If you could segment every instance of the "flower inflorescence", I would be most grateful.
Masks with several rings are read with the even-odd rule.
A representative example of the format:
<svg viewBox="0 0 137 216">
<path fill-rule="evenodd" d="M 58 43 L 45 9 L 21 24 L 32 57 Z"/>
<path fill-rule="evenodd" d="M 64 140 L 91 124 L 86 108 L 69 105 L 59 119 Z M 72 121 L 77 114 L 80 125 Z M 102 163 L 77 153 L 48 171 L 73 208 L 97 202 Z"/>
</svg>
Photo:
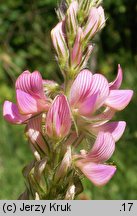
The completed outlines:
<svg viewBox="0 0 137 216">
<path fill-rule="evenodd" d="M 105 25 L 106 21 L 103 8 L 100 5 L 100 1 L 90 0 L 66 0 L 57 11 L 59 22 L 51 31 L 51 37 L 56 54 L 56 58 L 64 78 L 64 83 L 60 85 L 54 81 L 50 80 L 43 80 L 40 73 L 37 70 L 32 73 L 28 71 L 23 72 L 18 78 L 15 85 L 16 91 L 16 104 L 6 100 L 3 107 L 3 114 L 5 119 L 9 122 L 15 124 L 26 124 L 25 132 L 31 147 L 31 149 L 35 157 L 34 161 L 24 168 L 23 173 L 26 180 L 26 191 L 21 195 L 20 199 L 74 199 L 83 189 L 81 181 L 83 174 L 94 184 L 98 186 L 104 185 L 109 181 L 116 171 L 116 166 L 108 163 L 107 162 L 111 157 L 115 149 L 115 142 L 119 140 L 123 134 L 126 126 L 125 121 L 110 121 L 117 111 L 123 110 L 129 103 L 133 94 L 133 90 L 120 90 L 123 77 L 121 66 L 118 64 L 118 71 L 116 79 L 113 82 L 109 83 L 105 76 L 98 73 L 94 73 L 87 69 L 87 63 L 93 48 L 92 39 Z"/>
</svg>

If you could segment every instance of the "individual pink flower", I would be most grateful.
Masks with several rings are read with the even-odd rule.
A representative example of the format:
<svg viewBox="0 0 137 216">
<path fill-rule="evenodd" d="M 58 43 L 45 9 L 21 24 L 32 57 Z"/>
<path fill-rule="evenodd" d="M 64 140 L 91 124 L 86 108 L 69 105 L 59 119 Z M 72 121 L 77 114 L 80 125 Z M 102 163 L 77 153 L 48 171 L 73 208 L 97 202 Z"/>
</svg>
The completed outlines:
<svg viewBox="0 0 137 216">
<path fill-rule="evenodd" d="M 114 174 L 116 170 L 116 167 L 111 165 L 104 164 L 112 155 L 115 149 L 115 143 L 113 138 L 111 134 L 110 133 L 106 133 L 100 132 L 93 146 L 93 147 L 89 153 L 75 156 L 75 160 L 77 157 L 77 160 L 75 162 L 76 167 L 78 167 L 89 180 L 94 184 L 98 186 L 102 186 L 106 184 L 112 177 Z"/>
<path fill-rule="evenodd" d="M 82 129 L 91 133 L 97 135 L 100 130 L 105 132 L 107 131 L 112 133 L 113 137 L 116 141 L 120 139 L 125 129 L 126 123 L 123 121 L 106 123 L 114 116 L 115 112 L 123 109 L 127 106 L 131 99 L 133 94 L 133 90 L 118 90 L 121 84 L 122 80 L 122 71 L 120 65 L 118 68 L 118 74 L 116 79 L 112 83 L 108 83 L 108 82 L 104 76 L 100 74 L 93 74 L 88 70 L 84 70 L 79 73 L 72 85 L 70 91 L 69 99 L 72 111 L 75 116 L 79 116 L 78 122 L 78 126 Z M 97 111 L 101 109 L 99 108 L 104 108 L 105 110 L 101 112 L 97 115 Z"/>
<path fill-rule="evenodd" d="M 109 95 L 109 86 L 108 82 L 104 76 L 100 74 L 97 74 L 93 75 L 89 70 L 85 69 L 86 70 L 81 71 L 76 78 L 71 87 L 69 97 L 70 104 L 73 110 L 79 114 L 80 115 L 88 117 L 91 117 L 93 113 L 103 105 Z"/>
<path fill-rule="evenodd" d="M 114 82 L 109 84 L 105 77 L 103 75 L 99 74 L 95 74 L 93 75 L 89 70 L 85 69 L 79 73 L 72 85 L 70 91 L 69 100 L 72 108 L 76 110 L 80 114 L 84 116 L 91 117 L 91 114 L 101 107 L 103 106 L 112 108 L 113 109 L 117 111 L 124 109 L 128 104 L 132 98 L 133 92 L 132 90 L 122 90 L 114 89 L 114 86 L 117 86 L 116 83 L 122 83 L 121 78 L 122 76 L 118 74 L 117 78 Z M 121 71 L 121 68 L 119 68 L 118 73 L 120 73 L 119 70 Z"/>
<path fill-rule="evenodd" d="M 86 40 L 90 40 L 95 34 L 95 33 L 99 31 L 104 27 L 105 23 L 105 17 L 103 8 L 101 6 L 97 8 L 96 7 L 92 7 L 90 11 L 88 19 L 83 31 L 84 31 L 84 37 Z"/>
<path fill-rule="evenodd" d="M 66 97 L 63 95 L 59 95 L 57 96 L 56 96 L 47 114 L 46 121 L 46 132 L 48 136 L 56 139 L 57 138 L 64 138 L 70 132 L 71 124 L 71 115 L 70 110 Z"/>
<path fill-rule="evenodd" d="M 15 85 L 16 89 L 16 95 L 17 105 L 9 101 L 5 101 L 3 108 L 3 115 L 6 120 L 12 123 L 19 124 L 23 123 L 31 117 L 37 114 L 48 110 L 49 104 L 43 90 L 43 83 L 42 78 L 39 72 L 37 71 L 33 71 L 35 72 L 31 73 L 28 71 L 24 71 L 18 78 Z"/>
</svg>

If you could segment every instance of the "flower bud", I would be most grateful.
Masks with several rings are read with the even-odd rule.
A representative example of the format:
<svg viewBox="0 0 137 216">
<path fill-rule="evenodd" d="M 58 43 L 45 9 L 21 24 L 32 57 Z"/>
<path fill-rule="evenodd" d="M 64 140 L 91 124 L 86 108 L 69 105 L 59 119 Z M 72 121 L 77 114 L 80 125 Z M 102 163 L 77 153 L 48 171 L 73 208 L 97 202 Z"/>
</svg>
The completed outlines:
<svg viewBox="0 0 137 216">
<path fill-rule="evenodd" d="M 56 96 L 47 114 L 46 123 L 46 132 L 48 136 L 54 139 L 61 139 L 65 137 L 69 133 L 71 126 L 71 114 L 70 110 L 69 105 L 65 96 L 63 95 L 60 95 Z"/>
<path fill-rule="evenodd" d="M 48 96 L 55 93 L 60 90 L 60 88 L 59 84 L 52 80 L 43 80 L 43 82 L 44 90 L 47 96 Z"/>
<path fill-rule="evenodd" d="M 34 171 L 34 175 L 38 182 L 39 182 L 39 181 L 41 178 L 41 176 L 46 166 L 47 162 L 47 158 L 43 158 L 41 161 L 37 161 L 35 165 Z"/>
<path fill-rule="evenodd" d="M 75 185 L 71 185 L 71 187 L 70 185 L 66 193 L 65 200 L 73 200 L 75 196 Z"/>
<path fill-rule="evenodd" d="M 68 40 L 68 44 L 71 46 L 73 45 L 75 38 L 77 30 L 78 23 L 77 22 L 77 15 L 78 7 L 78 3 L 77 1 L 73 1 L 70 5 L 67 11 L 66 22 L 66 31 Z"/>
<path fill-rule="evenodd" d="M 58 60 L 61 67 L 62 68 L 64 68 L 68 59 L 68 54 L 69 56 L 67 44 L 65 39 L 64 28 L 64 23 L 63 21 L 59 23 L 52 29 L 51 34 L 51 36 L 54 48 L 55 48 L 57 55 Z"/>
<path fill-rule="evenodd" d="M 94 45 L 89 45 L 86 50 L 84 55 L 83 56 L 82 60 L 79 65 L 79 70 L 81 70 L 85 68 L 86 68 L 87 63 L 89 59 L 94 47 L 92 46 Z"/>
<path fill-rule="evenodd" d="M 67 171 L 71 164 L 71 147 L 69 146 L 67 146 L 67 150 L 61 163 L 57 170 L 55 178 L 57 182 L 58 179 L 59 181 L 59 179 L 64 177 L 67 172 Z"/>
<path fill-rule="evenodd" d="M 81 0 L 80 3 L 78 15 L 78 19 L 80 24 L 84 23 L 83 22 L 87 17 L 88 16 L 91 4 L 91 0 Z"/>
<path fill-rule="evenodd" d="M 42 115 L 38 115 L 40 116 L 37 116 L 29 120 L 29 121 L 26 128 L 26 135 L 29 140 L 31 144 L 33 144 L 35 148 L 33 149 L 32 147 L 32 151 L 37 154 L 35 151 L 36 148 L 37 150 L 37 151 L 40 155 L 41 150 L 47 154 L 48 154 L 49 148 L 48 150 L 48 145 L 45 140 L 43 136 L 42 129 Z M 36 156 L 35 153 L 34 155 Z"/>
<path fill-rule="evenodd" d="M 74 45 L 72 49 L 70 59 L 72 69 L 73 68 L 77 67 L 80 63 L 82 59 L 82 53 L 83 55 L 82 50 L 82 38 L 83 34 L 82 33 L 82 29 L 79 27 L 76 37 Z"/>
<path fill-rule="evenodd" d="M 103 8 L 101 6 L 98 8 L 92 7 L 89 14 L 87 22 L 84 29 L 84 39 L 86 42 L 86 43 L 91 39 L 93 38 L 95 34 L 103 28 L 105 24 L 105 17 Z"/>
<path fill-rule="evenodd" d="M 40 200 L 39 194 L 36 192 L 35 195 L 35 200 Z"/>
</svg>

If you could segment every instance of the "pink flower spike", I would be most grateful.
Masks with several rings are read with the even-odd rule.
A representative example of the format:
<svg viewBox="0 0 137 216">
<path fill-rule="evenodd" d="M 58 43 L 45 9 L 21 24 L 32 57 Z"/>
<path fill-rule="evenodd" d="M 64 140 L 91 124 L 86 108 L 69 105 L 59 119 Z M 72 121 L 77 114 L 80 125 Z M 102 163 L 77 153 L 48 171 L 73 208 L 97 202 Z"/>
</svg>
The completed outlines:
<svg viewBox="0 0 137 216">
<path fill-rule="evenodd" d="M 81 160 L 77 162 L 77 166 L 91 182 L 93 182 L 94 185 L 98 186 L 102 186 L 106 184 L 112 177 L 116 171 L 116 167 L 111 165 L 98 164 L 90 162 L 85 162 Z"/>
<path fill-rule="evenodd" d="M 90 152 L 86 155 L 85 160 L 86 160 L 98 163 L 102 163 L 106 161 L 111 157 L 114 152 L 115 148 L 115 142 L 111 134 L 110 133 L 106 133 L 100 132 L 97 137 L 96 141 L 93 146 L 93 147 Z"/>
<path fill-rule="evenodd" d="M 58 138 L 64 138 L 69 133 L 71 126 L 71 114 L 70 110 L 66 97 L 63 95 L 59 95 L 58 97 L 57 95 L 53 102 L 47 114 L 46 123 L 46 131 L 49 137 Z"/>
<path fill-rule="evenodd" d="M 25 115 L 25 116 L 20 114 L 17 106 L 15 106 L 17 105 L 9 101 L 5 101 L 3 107 L 3 115 L 5 119 L 6 120 L 11 123 L 14 124 L 22 124 L 26 122 L 31 116 L 32 115 Z"/>
<path fill-rule="evenodd" d="M 123 77 L 123 74 L 122 69 L 120 65 L 118 65 L 118 71 L 117 76 L 115 80 L 113 82 L 109 83 L 109 86 L 110 90 L 114 90 L 119 89 L 119 88 L 121 85 Z"/>
<path fill-rule="evenodd" d="M 97 134 L 101 131 L 106 132 L 112 133 L 111 134 L 116 142 L 117 141 L 120 139 L 124 132 L 126 127 L 126 122 L 124 121 L 119 121 L 117 122 L 111 122 L 100 125 L 92 126 L 93 125 L 89 126 L 89 131 L 90 129 L 93 133 Z"/>
<path fill-rule="evenodd" d="M 110 107 L 114 109 L 119 111 L 124 109 L 129 103 L 130 102 L 133 95 L 133 91 L 131 90 L 111 90 L 108 98 L 106 99 L 105 104 Z"/>
</svg>

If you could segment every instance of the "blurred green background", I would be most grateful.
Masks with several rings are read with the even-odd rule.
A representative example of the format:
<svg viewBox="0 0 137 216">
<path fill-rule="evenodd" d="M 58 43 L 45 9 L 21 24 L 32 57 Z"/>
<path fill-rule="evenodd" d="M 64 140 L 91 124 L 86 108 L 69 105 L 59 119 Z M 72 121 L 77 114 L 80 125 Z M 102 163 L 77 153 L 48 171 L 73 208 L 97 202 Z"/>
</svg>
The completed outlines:
<svg viewBox="0 0 137 216">
<path fill-rule="evenodd" d="M 17 199 L 18 195 L 24 190 L 24 182 L 21 171 L 22 169 L 32 158 L 28 144 L 23 135 L 24 126 L 19 126 L 11 125 L 4 121 L 2 115 L 2 104 L 5 99 L 11 100 L 15 100 L 14 84 L 17 77 L 22 71 L 28 69 L 32 71 L 37 69 L 41 72 L 44 78 L 54 79 L 60 83 L 62 78 L 55 60 L 54 53 L 50 38 L 50 32 L 57 22 L 55 11 L 57 4 L 57 0 L 30 0 L 26 1 L 20 0 L 0 0 L 0 134 L 0 199 Z M 116 145 L 116 150 L 112 160 L 117 164 L 117 173 L 109 183 L 105 187 L 99 188 L 94 187 L 88 180 L 83 180 L 85 191 L 82 197 L 84 199 L 137 199 L 137 93 L 137 32 L 137 0 L 104 0 L 104 6 L 107 17 L 107 24 L 101 34 L 93 40 L 97 44 L 95 50 L 90 59 L 89 66 L 96 71 L 106 75 L 110 81 L 115 77 L 118 63 L 122 65 L 124 72 L 123 88 L 130 88 L 135 91 L 133 99 L 129 106 L 123 111 L 115 116 L 117 120 L 127 120 L 127 129 L 120 141 Z"/>
</svg>

